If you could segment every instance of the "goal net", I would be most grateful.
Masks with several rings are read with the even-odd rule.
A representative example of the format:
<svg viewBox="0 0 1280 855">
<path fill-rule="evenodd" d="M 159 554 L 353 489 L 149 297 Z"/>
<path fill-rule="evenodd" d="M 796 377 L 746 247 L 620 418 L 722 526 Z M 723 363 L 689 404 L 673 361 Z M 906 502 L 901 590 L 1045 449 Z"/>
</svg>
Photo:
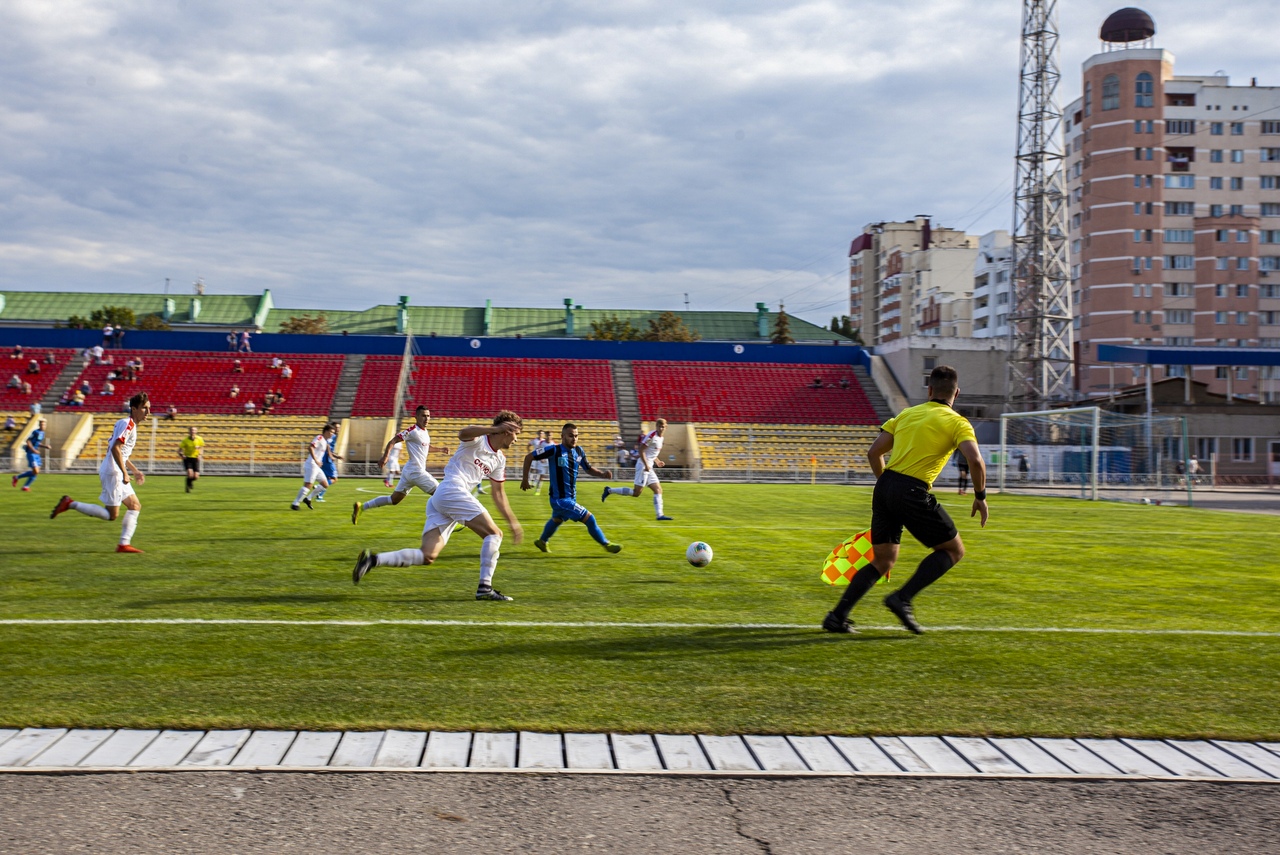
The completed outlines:
<svg viewBox="0 0 1280 855">
<path fill-rule="evenodd" d="M 1198 473 L 1187 474 L 1188 466 L 1185 419 L 1175 416 L 1117 414 L 1093 407 L 1004 414 L 1000 421 L 1000 444 L 987 479 L 1004 491 L 1143 502 L 1190 502 Z"/>
</svg>

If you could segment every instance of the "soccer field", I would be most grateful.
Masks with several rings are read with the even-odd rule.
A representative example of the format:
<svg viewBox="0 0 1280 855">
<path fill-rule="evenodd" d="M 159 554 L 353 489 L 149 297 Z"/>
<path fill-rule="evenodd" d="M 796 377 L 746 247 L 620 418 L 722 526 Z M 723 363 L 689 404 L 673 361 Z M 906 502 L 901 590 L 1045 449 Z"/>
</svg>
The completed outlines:
<svg viewBox="0 0 1280 855">
<path fill-rule="evenodd" d="M 432 568 L 376 568 L 357 588 L 350 571 L 360 549 L 416 546 L 423 518 L 423 496 L 349 520 L 351 502 L 385 491 L 378 481 L 341 480 L 314 511 L 290 511 L 296 479 L 206 478 L 188 495 L 179 477 L 154 477 L 138 489 L 144 505 L 135 542 L 146 555 L 115 555 L 119 526 L 70 513 L 51 521 L 48 513 L 62 493 L 96 501 L 94 476 L 41 476 L 33 493 L 0 492 L 0 726 L 506 730 L 888 734 L 1107 735 L 1273 739 L 1280 737 L 1280 566 L 1274 550 L 1276 517 L 1172 508 L 993 495 L 988 529 L 967 518 L 968 501 L 940 490 L 966 541 L 967 558 L 915 602 L 927 635 L 909 636 L 878 601 L 889 588 L 880 585 L 853 613 L 861 634 L 835 637 L 817 628 L 838 593 L 817 579 L 829 548 L 869 522 L 869 488 L 670 483 L 665 508 L 676 520 L 657 524 L 649 498 L 599 500 L 599 481 L 582 481 L 582 498 L 623 553 L 607 555 L 578 524 L 564 524 L 546 556 L 531 545 L 548 515 L 546 497 L 514 492 L 513 505 L 528 538 L 522 546 L 506 539 L 495 583 L 514 603 L 475 602 L 480 539 L 460 530 Z M 697 538 L 715 547 L 715 562 L 701 571 L 684 562 L 684 547 Z M 905 543 L 893 585 L 903 582 L 925 551 Z"/>
</svg>

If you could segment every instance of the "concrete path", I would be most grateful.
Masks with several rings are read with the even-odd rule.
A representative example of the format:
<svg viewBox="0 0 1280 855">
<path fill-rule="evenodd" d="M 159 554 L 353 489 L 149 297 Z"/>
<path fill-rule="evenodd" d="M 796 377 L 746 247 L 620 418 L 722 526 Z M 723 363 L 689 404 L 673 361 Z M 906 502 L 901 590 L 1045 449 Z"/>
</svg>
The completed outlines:
<svg viewBox="0 0 1280 855">
<path fill-rule="evenodd" d="M 1130 739 L 999 738 L 915 736 L 890 737 L 736 736 L 661 734 L 414 732 L 410 731 L 334 732 L 206 730 L 0 729 L 0 772 L 101 771 L 196 771 L 216 769 L 291 771 L 449 771 L 679 774 L 753 776 L 889 776 L 1233 781 L 1280 783 L 1280 743 Z"/>
</svg>

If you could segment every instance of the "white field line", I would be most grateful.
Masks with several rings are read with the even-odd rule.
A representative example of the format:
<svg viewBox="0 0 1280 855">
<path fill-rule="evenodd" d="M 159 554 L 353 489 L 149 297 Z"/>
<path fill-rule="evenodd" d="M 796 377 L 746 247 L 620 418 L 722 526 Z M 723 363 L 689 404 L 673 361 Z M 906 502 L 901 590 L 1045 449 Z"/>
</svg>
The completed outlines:
<svg viewBox="0 0 1280 855">
<path fill-rule="evenodd" d="M 378 627 L 383 626 L 557 628 L 722 629 L 781 629 L 814 630 L 818 623 L 703 623 L 657 622 L 551 621 L 476 621 L 431 619 L 345 620 L 328 619 L 306 620 L 212 618 L 118 618 L 114 619 L 0 619 L 0 625 L 17 626 L 102 625 L 210 625 L 325 626 Z M 1214 636 L 1280 638 L 1280 632 L 1236 630 L 1091 628 L 1085 627 L 990 627 L 951 625 L 926 628 L 932 632 L 1021 633 L 1132 635 Z M 893 626 L 863 626 L 864 629 L 887 630 L 899 629 Z"/>
</svg>

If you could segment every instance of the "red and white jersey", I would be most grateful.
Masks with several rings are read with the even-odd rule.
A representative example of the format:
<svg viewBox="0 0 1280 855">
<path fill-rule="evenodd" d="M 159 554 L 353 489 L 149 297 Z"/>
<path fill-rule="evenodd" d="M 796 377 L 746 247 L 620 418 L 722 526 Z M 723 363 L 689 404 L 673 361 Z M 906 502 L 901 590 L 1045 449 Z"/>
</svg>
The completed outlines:
<svg viewBox="0 0 1280 855">
<path fill-rule="evenodd" d="M 314 437 L 309 446 L 305 462 L 309 461 L 319 463 L 323 461 L 324 455 L 328 447 L 328 440 L 321 434 Z"/>
<path fill-rule="evenodd" d="M 658 434 L 656 430 L 647 433 L 641 436 L 638 443 L 641 447 L 641 452 L 646 462 L 652 467 L 660 452 L 664 442 L 664 438 Z"/>
<path fill-rule="evenodd" d="M 484 479 L 500 482 L 505 480 L 506 457 L 503 451 L 494 448 L 490 443 L 488 435 L 466 442 L 461 443 L 446 465 L 441 487 L 450 487 L 468 492 L 480 485 Z"/>
<path fill-rule="evenodd" d="M 395 436 L 395 442 L 403 442 L 408 453 L 409 461 L 406 470 L 414 470 L 425 471 L 427 455 L 430 447 L 430 436 L 429 431 L 414 424 L 403 430 Z M 393 447 L 393 453 L 398 454 L 398 448 Z"/>
<path fill-rule="evenodd" d="M 108 446 L 108 453 L 104 458 L 100 468 L 105 469 L 115 467 L 114 457 L 109 450 L 119 445 L 122 461 L 128 461 L 137 442 L 137 426 L 131 418 L 119 419 L 115 425 Z"/>
</svg>

